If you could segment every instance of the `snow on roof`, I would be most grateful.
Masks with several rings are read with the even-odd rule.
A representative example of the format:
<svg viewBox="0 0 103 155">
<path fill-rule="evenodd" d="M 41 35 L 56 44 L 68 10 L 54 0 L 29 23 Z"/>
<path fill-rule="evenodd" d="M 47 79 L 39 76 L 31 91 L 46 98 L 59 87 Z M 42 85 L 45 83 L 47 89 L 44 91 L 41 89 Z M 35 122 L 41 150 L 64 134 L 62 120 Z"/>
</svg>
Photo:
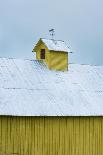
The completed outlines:
<svg viewBox="0 0 103 155">
<path fill-rule="evenodd" d="M 70 52 L 70 48 L 66 45 L 64 41 L 58 40 L 49 39 L 45 39 L 41 38 L 41 39 L 48 48 L 49 50 L 58 51 L 68 52 L 69 53 Z"/>
<path fill-rule="evenodd" d="M 86 65 L 70 64 L 68 72 L 60 72 L 48 70 L 45 65 L 40 62 L 36 60 L 26 60 L 14 59 L 0 58 L 0 115 L 26 116 L 92 116 L 103 116 L 103 66 L 92 66 Z"/>
</svg>

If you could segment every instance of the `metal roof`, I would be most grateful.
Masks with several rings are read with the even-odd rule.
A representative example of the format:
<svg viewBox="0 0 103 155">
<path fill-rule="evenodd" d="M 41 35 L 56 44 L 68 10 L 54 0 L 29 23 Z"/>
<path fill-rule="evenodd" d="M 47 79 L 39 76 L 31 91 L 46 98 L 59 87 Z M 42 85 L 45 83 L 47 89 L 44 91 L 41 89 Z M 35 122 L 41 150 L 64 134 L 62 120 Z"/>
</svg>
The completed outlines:
<svg viewBox="0 0 103 155">
<path fill-rule="evenodd" d="M 36 60 L 26 60 L 16 59 L 0 58 L 0 115 L 26 116 L 99 116 L 103 115 L 103 66 L 92 66 L 88 65 L 70 64 L 68 72 L 60 72 L 48 70 L 45 65 L 41 62 Z"/>
<path fill-rule="evenodd" d="M 41 39 L 47 47 L 49 50 L 58 51 L 66 52 L 70 53 L 70 49 L 66 44 L 64 41 L 59 40 L 47 39 L 41 38 Z"/>
</svg>

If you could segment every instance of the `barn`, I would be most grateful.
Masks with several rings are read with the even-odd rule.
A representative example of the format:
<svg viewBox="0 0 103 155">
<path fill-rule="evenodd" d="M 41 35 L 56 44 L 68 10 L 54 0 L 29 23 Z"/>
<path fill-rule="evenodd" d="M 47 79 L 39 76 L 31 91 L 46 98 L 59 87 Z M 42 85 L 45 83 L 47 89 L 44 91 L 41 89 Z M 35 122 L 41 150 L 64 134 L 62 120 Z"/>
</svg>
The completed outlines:
<svg viewBox="0 0 103 155">
<path fill-rule="evenodd" d="M 43 61 L 39 60 L 35 60 L 4 58 L 0 58 L 0 155 L 70 155 L 103 155 L 103 66 L 97 66 L 74 64 L 69 64 L 68 71 L 57 71 L 48 69 L 48 66 Z"/>
</svg>

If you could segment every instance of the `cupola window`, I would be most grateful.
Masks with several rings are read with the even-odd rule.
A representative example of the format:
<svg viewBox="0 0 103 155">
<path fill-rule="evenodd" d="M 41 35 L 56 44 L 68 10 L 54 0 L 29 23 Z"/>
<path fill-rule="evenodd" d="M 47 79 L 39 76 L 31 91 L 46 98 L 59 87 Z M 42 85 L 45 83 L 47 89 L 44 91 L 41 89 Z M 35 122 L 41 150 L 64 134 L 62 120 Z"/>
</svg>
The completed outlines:
<svg viewBox="0 0 103 155">
<path fill-rule="evenodd" d="M 41 49 L 41 59 L 45 59 L 45 49 Z"/>
</svg>

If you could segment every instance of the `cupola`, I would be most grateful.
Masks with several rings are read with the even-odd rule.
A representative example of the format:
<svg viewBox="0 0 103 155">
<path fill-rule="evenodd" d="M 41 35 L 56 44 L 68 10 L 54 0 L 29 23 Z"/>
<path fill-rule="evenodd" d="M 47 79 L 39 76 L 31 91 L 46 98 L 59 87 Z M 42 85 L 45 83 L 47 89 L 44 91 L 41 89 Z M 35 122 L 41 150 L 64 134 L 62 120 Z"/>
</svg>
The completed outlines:
<svg viewBox="0 0 103 155">
<path fill-rule="evenodd" d="M 41 61 L 45 62 L 49 69 L 53 70 L 64 71 L 68 71 L 68 53 L 70 53 L 70 49 L 69 48 L 65 43 L 64 41 L 60 40 L 48 39 L 40 38 L 33 50 L 33 52 L 36 52 L 36 59 L 39 60 L 43 60 Z"/>
</svg>

